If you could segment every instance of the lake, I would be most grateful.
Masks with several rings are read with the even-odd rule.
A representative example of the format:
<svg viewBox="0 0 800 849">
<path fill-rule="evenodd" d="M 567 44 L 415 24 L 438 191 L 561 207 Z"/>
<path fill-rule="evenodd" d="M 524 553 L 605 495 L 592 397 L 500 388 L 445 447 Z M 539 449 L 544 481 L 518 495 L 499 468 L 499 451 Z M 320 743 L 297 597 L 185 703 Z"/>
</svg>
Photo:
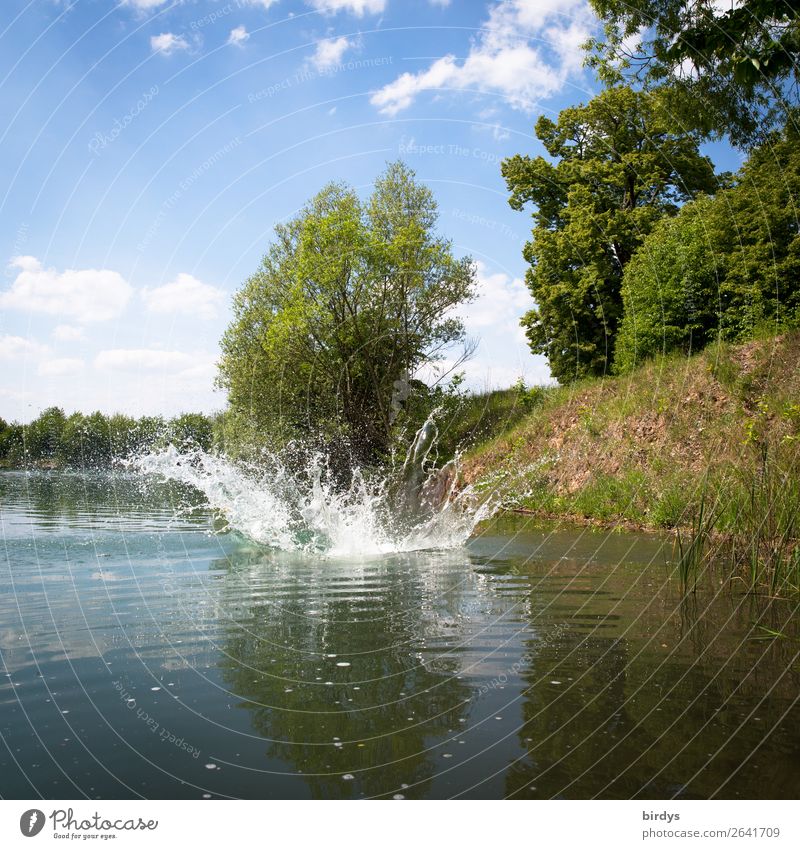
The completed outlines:
<svg viewBox="0 0 800 849">
<path fill-rule="evenodd" d="M 214 533 L 219 521 L 207 510 L 186 513 L 187 490 L 175 484 L 145 485 L 132 475 L 0 472 L 0 527 L 3 537 L 0 589 L 0 795 L 6 798 L 595 798 L 798 798 L 800 792 L 800 672 L 796 604 L 745 595 L 709 575 L 695 594 L 683 599 L 670 567 L 671 541 L 660 536 L 533 524 L 527 517 L 505 515 L 484 523 L 465 546 L 448 550 L 338 557 L 271 551 L 234 532 Z M 786 632 L 788 639 L 765 639 L 765 628 Z"/>
</svg>

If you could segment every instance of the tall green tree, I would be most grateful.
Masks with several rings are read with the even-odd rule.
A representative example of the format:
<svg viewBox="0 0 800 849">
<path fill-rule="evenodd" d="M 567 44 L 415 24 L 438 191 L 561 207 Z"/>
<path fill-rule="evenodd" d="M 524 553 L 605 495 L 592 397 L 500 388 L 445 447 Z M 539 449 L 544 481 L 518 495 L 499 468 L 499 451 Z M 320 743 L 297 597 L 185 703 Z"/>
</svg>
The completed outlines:
<svg viewBox="0 0 800 849">
<path fill-rule="evenodd" d="M 796 105 L 800 77 L 800 2 L 796 0 L 739 0 L 730 3 L 713 0 L 589 0 L 606 28 L 603 37 L 590 41 L 591 61 L 607 82 L 616 82 L 625 77 L 664 87 L 676 115 L 688 126 L 729 137 L 739 145 L 761 140 L 764 132 L 785 119 L 787 107 Z"/>
<path fill-rule="evenodd" d="M 754 151 L 730 185 L 716 194 L 686 204 L 675 218 L 662 221 L 644 241 L 625 270 L 623 281 L 624 317 L 616 340 L 615 370 L 626 372 L 646 358 L 671 350 L 696 351 L 716 337 L 737 342 L 751 337 L 760 328 L 773 332 L 800 323 L 800 134 L 792 123 Z"/>
<path fill-rule="evenodd" d="M 697 191 L 710 191 L 716 184 L 711 162 L 698 152 L 698 138 L 676 126 L 658 95 L 621 86 L 605 90 L 585 105 L 564 109 L 556 122 L 542 115 L 536 125 L 536 134 L 551 158 L 516 155 L 502 163 L 502 172 L 511 193 L 510 204 L 516 210 L 533 204 L 533 239 L 525 245 L 524 256 L 530 264 L 526 280 L 537 304 L 522 321 L 533 352 L 547 355 L 553 376 L 563 382 L 608 371 L 622 309 L 620 285 L 625 266 L 645 235 L 663 215 L 671 215 Z"/>
<path fill-rule="evenodd" d="M 437 206 L 431 191 L 416 181 L 414 173 L 402 163 L 395 163 L 377 180 L 371 197 L 363 203 L 351 188 L 338 184 L 327 185 L 292 221 L 276 227 L 275 238 L 256 273 L 248 279 L 234 299 L 234 317 L 223 338 L 219 382 L 228 392 L 233 417 L 247 422 L 251 432 L 283 439 L 298 435 L 318 434 L 326 439 L 345 437 L 360 456 L 372 460 L 388 446 L 397 405 L 392 403 L 398 389 L 420 366 L 440 356 L 445 348 L 464 341 L 464 326 L 451 315 L 454 307 L 472 296 L 475 272 L 471 259 L 454 257 L 450 242 L 436 234 Z"/>
<path fill-rule="evenodd" d="M 170 442 L 180 450 L 186 450 L 199 448 L 208 452 L 212 448 L 213 432 L 212 421 L 209 417 L 199 413 L 185 413 L 171 420 L 167 434 Z"/>
<path fill-rule="evenodd" d="M 88 467 L 102 467 L 109 464 L 113 456 L 113 443 L 109 420 L 102 412 L 97 411 L 89 415 L 76 412 L 67 419 L 61 438 L 61 457 L 68 465 Z"/>
<path fill-rule="evenodd" d="M 50 461 L 55 459 L 59 447 L 61 436 L 67 420 L 63 410 L 58 407 L 51 407 L 42 411 L 40 415 L 27 426 L 24 431 L 26 456 L 32 460 L 41 460 Z"/>
</svg>

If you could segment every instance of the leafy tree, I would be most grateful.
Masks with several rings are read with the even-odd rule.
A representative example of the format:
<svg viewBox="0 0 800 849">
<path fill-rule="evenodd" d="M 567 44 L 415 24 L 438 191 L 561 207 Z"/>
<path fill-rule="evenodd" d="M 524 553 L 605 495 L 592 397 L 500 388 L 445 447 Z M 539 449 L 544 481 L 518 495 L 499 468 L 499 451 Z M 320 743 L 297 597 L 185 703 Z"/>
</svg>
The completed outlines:
<svg viewBox="0 0 800 849">
<path fill-rule="evenodd" d="M 347 438 L 355 453 L 372 460 L 388 447 L 396 410 L 392 403 L 398 385 L 450 345 L 464 341 L 464 326 L 451 315 L 453 307 L 471 297 L 475 273 L 471 260 L 454 258 L 450 242 L 436 235 L 437 207 L 431 191 L 415 181 L 414 173 L 402 163 L 395 163 L 377 180 L 371 197 L 364 203 L 348 186 L 329 184 L 291 221 L 276 228 L 274 241 L 258 269 L 234 299 L 234 317 L 223 338 L 219 383 L 228 390 L 233 420 L 247 422 L 252 432 L 282 440 L 297 434 Z"/>
<path fill-rule="evenodd" d="M 0 464 L 11 466 L 16 466 L 22 463 L 24 455 L 24 430 L 23 426 L 15 422 L 9 424 L 4 420 L 0 418 Z"/>
<path fill-rule="evenodd" d="M 112 458 L 123 458 L 132 453 L 135 447 L 135 440 L 136 420 L 129 416 L 117 413 L 107 417 L 108 437 L 110 445 L 110 453 Z"/>
<path fill-rule="evenodd" d="M 0 419 L 0 463 L 6 462 L 7 446 L 7 442 L 10 426 L 1 416 Z"/>
<path fill-rule="evenodd" d="M 711 162 L 698 152 L 697 138 L 676 128 L 658 95 L 621 86 L 604 91 L 587 104 L 562 110 L 556 122 L 543 116 L 536 123 L 536 134 L 555 163 L 543 157 L 515 156 L 504 161 L 501 169 L 511 193 L 510 206 L 521 211 L 528 203 L 535 205 L 533 239 L 524 248 L 524 256 L 531 266 L 526 278 L 537 305 L 522 319 L 533 352 L 547 355 L 553 376 L 562 382 L 607 371 L 623 306 L 620 289 L 624 269 L 642 239 L 662 216 L 671 215 L 697 191 L 713 189 L 715 182 Z"/>
<path fill-rule="evenodd" d="M 200 448 L 208 452 L 212 445 L 212 421 L 207 417 L 198 413 L 185 413 L 175 418 L 170 422 L 168 430 L 168 439 L 180 450 L 186 450 L 194 448 Z"/>
<path fill-rule="evenodd" d="M 606 81 L 617 82 L 626 76 L 666 87 L 677 115 L 689 125 L 705 131 L 730 136 L 735 143 L 752 142 L 780 118 L 785 118 L 786 105 L 796 101 L 800 70 L 797 59 L 800 48 L 800 3 L 796 0 L 738 0 L 725 5 L 713 0 L 590 0 L 605 26 L 605 38 L 590 41 L 591 60 Z"/>
<path fill-rule="evenodd" d="M 88 467 L 103 467 L 109 465 L 113 455 L 113 442 L 108 418 L 101 412 L 97 411 L 87 416 L 76 412 L 67 420 L 62 437 L 62 455 L 65 461 L 72 465 Z"/>
<path fill-rule="evenodd" d="M 676 217 L 662 220 L 635 253 L 624 273 L 622 289 L 624 313 L 616 343 L 614 366 L 617 372 L 628 372 L 643 359 L 659 352 L 680 349 L 688 353 L 703 348 L 719 320 L 719 258 L 714 252 L 712 244 L 715 240 L 709 231 L 716 226 L 713 203 L 710 198 L 703 198 L 685 206 Z"/>
<path fill-rule="evenodd" d="M 129 453 L 134 454 L 155 450 L 166 443 L 167 425 L 163 417 L 159 416 L 152 417 L 144 416 L 137 419 L 130 438 Z"/>
<path fill-rule="evenodd" d="M 77 411 L 68 417 L 61 435 L 59 450 L 59 454 L 63 462 L 72 466 L 82 466 L 84 461 L 84 447 L 85 415 Z"/>
<path fill-rule="evenodd" d="M 56 456 L 66 419 L 64 412 L 60 407 L 50 407 L 45 410 L 25 428 L 25 451 L 28 458 L 32 460 L 53 460 Z"/>
<path fill-rule="evenodd" d="M 733 342 L 750 338 L 761 325 L 773 331 L 800 322 L 800 139 L 793 124 L 766 144 L 755 150 L 730 187 L 721 190 L 714 198 L 705 197 L 685 205 L 677 217 L 661 222 L 641 245 L 624 272 L 623 287 L 624 316 L 618 335 L 614 369 L 625 372 L 647 357 L 677 349 L 687 352 L 697 350 L 718 335 Z"/>
</svg>

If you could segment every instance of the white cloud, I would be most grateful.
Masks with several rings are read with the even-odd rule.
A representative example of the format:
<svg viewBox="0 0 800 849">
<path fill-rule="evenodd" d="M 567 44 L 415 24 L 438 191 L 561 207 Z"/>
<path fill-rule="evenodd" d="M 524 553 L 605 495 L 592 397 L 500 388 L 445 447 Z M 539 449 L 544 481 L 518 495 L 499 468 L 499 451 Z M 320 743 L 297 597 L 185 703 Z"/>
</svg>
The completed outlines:
<svg viewBox="0 0 800 849">
<path fill-rule="evenodd" d="M 140 11 L 146 11 L 152 9 L 154 9 L 166 4 L 170 0 L 125 0 L 125 5 L 129 5 Z"/>
<path fill-rule="evenodd" d="M 107 375 L 109 391 L 119 393 L 120 388 L 124 389 L 124 403 L 131 408 L 155 409 L 153 401 L 163 395 L 158 402 L 163 412 L 168 408 L 218 407 L 220 403 L 213 390 L 213 382 L 217 372 L 217 355 L 212 353 L 151 349 L 108 349 L 98 353 L 94 360 L 96 370 Z"/>
<path fill-rule="evenodd" d="M 84 370 L 85 364 L 83 359 L 75 358 L 57 358 L 50 360 L 45 360 L 39 364 L 37 372 L 40 376 L 65 376 L 77 374 Z"/>
<path fill-rule="evenodd" d="M 371 102 L 383 113 L 391 116 L 410 106 L 421 92 L 436 89 L 473 90 L 502 96 L 514 109 L 533 111 L 538 101 L 559 92 L 570 76 L 579 72 L 582 66 L 581 44 L 588 38 L 590 25 L 594 18 L 585 0 L 501 0 L 492 6 L 488 18 L 463 61 L 452 55 L 443 56 L 418 74 L 407 72 L 372 95 Z"/>
<path fill-rule="evenodd" d="M 149 349 L 110 349 L 100 351 L 95 358 L 94 363 L 95 367 L 102 371 L 128 372 L 132 371 L 163 372 L 173 372 L 178 373 L 197 367 L 197 357 L 184 352 Z"/>
<path fill-rule="evenodd" d="M 467 388 L 480 391 L 511 386 L 521 377 L 529 384 L 547 383 L 551 381 L 546 360 L 542 356 L 532 356 L 519 319 L 533 306 L 533 299 L 523 280 L 502 272 L 492 272 L 485 263 L 478 261 L 476 295 L 473 301 L 454 310 L 453 314 L 462 319 L 468 336 L 479 343 L 474 355 L 464 363 L 457 366 L 456 371 L 464 373 Z M 421 369 L 420 378 L 432 383 L 456 364 L 451 358 L 431 368 Z"/>
<path fill-rule="evenodd" d="M 340 63 L 346 51 L 354 46 L 354 42 L 350 41 L 345 35 L 338 38 L 321 41 L 318 44 L 315 52 L 311 59 L 311 63 L 320 71 L 327 69 Z"/>
<path fill-rule="evenodd" d="M 306 4 L 312 8 L 327 14 L 335 14 L 341 11 L 349 12 L 359 17 L 369 13 L 377 14 L 383 12 L 386 6 L 386 0 L 305 0 Z M 237 0 L 238 5 L 246 5 L 259 7 L 267 9 L 280 0 Z M 290 11 L 289 18 L 294 15 Z"/>
<path fill-rule="evenodd" d="M 236 46 L 241 46 L 251 37 L 244 26 L 238 26 L 231 30 L 227 43 Z"/>
<path fill-rule="evenodd" d="M 54 339 L 58 341 L 65 342 L 82 341 L 86 338 L 83 329 L 66 324 L 59 324 L 54 329 L 52 334 Z"/>
<path fill-rule="evenodd" d="M 10 335 L 2 335 L 0 338 L 0 360 L 10 361 L 31 358 L 38 358 L 45 355 L 48 349 L 35 341 L 18 336 Z"/>
<path fill-rule="evenodd" d="M 184 314 L 206 319 L 211 319 L 217 316 L 225 298 L 225 292 L 198 280 L 189 274 L 179 273 L 175 280 L 160 287 L 143 290 L 142 297 L 148 310 L 153 313 L 168 314 Z"/>
<path fill-rule="evenodd" d="M 533 298 L 523 280 L 519 278 L 512 278 L 504 272 L 491 273 L 483 262 L 477 261 L 477 283 L 475 300 L 457 309 L 457 314 L 464 322 L 468 334 L 478 334 L 487 328 L 506 336 L 520 337 L 522 335 L 519 321 L 523 314 L 534 306 Z"/>
<path fill-rule="evenodd" d="M 446 7 L 450 5 L 451 0 L 429 0 L 430 4 L 435 6 Z"/>
<path fill-rule="evenodd" d="M 154 53 L 160 53 L 167 55 L 179 50 L 188 50 L 190 46 L 186 39 L 182 36 L 169 32 L 150 37 L 150 42 L 151 48 Z"/>
<path fill-rule="evenodd" d="M 100 270 L 90 269 L 57 271 L 53 268 L 45 269 L 34 256 L 22 256 L 13 258 L 9 266 L 20 270 L 9 291 L 0 293 L 0 307 L 46 313 L 73 319 L 83 323 L 105 321 L 116 317 L 122 313 L 131 295 L 131 287 L 119 273 L 105 269 Z"/>
<path fill-rule="evenodd" d="M 364 14 L 376 14 L 384 11 L 386 4 L 386 0 L 306 0 L 307 4 L 313 8 L 328 14 L 335 14 L 341 11 L 345 11 L 361 18 Z"/>
</svg>

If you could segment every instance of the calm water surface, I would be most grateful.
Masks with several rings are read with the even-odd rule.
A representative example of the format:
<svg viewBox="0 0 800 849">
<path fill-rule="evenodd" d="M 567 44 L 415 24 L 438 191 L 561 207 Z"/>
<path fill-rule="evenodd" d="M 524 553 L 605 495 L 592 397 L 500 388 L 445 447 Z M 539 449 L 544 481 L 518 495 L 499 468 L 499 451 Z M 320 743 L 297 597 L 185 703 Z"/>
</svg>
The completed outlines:
<svg viewBox="0 0 800 849">
<path fill-rule="evenodd" d="M 3 561 L 0 582 L 0 795 L 7 798 L 217 798 L 387 798 L 796 797 L 800 796 L 800 672 L 797 640 L 760 640 L 759 624 L 797 636 L 791 604 L 739 595 L 710 580 L 684 602 L 669 575 L 670 542 L 643 535 L 535 527 L 522 517 L 497 519 L 460 550 L 391 555 L 375 559 L 327 559 L 270 552 L 233 533 L 215 535 L 210 514 L 178 512 L 187 495 L 174 487 L 146 488 L 126 476 L 6 473 L 0 473 L 0 525 Z"/>
</svg>

